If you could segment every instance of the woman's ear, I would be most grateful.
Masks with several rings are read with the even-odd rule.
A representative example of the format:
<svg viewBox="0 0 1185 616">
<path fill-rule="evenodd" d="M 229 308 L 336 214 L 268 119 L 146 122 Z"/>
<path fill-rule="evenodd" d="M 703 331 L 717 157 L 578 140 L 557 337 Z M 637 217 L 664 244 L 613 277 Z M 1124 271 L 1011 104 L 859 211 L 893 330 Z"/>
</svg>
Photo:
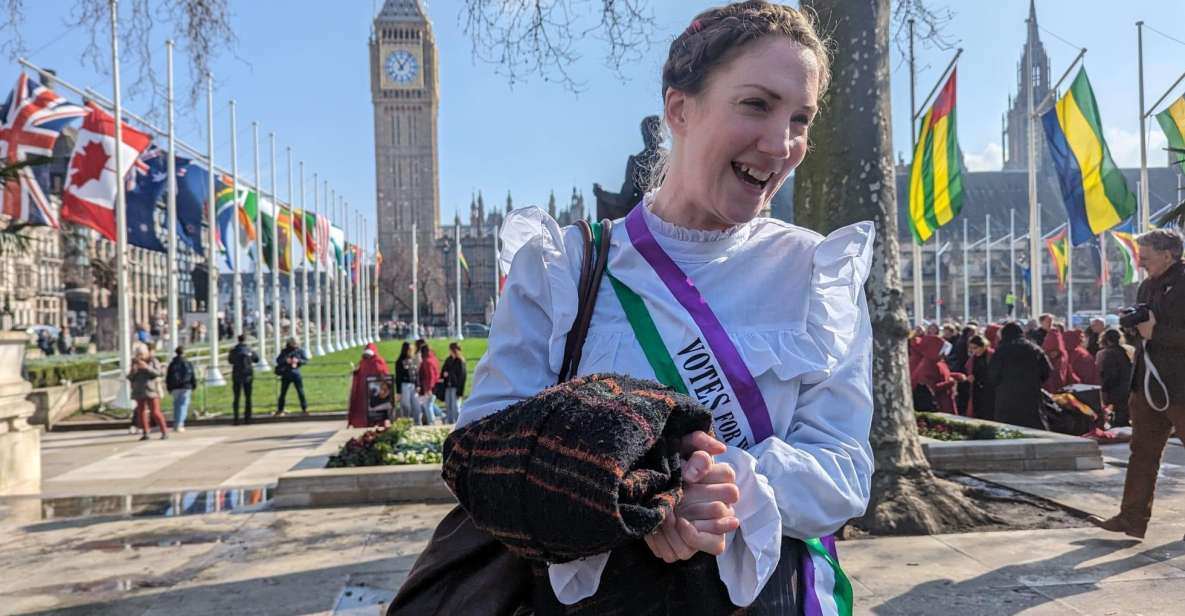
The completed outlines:
<svg viewBox="0 0 1185 616">
<path fill-rule="evenodd" d="M 687 94 L 674 88 L 668 88 L 666 92 L 664 103 L 664 110 L 665 120 L 672 134 L 676 136 L 683 136 L 686 131 L 687 125 L 687 117 L 689 98 Z"/>
</svg>

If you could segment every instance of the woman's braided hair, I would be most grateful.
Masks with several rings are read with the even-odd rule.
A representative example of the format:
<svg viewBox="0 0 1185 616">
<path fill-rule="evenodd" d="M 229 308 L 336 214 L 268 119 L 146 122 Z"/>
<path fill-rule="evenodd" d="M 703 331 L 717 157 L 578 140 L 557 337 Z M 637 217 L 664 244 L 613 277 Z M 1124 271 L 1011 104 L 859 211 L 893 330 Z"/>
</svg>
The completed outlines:
<svg viewBox="0 0 1185 616">
<path fill-rule="evenodd" d="M 830 55 L 826 45 L 817 33 L 814 20 L 803 12 L 790 7 L 762 0 L 746 0 L 709 9 L 697 15 L 686 30 L 672 41 L 662 72 L 662 97 L 664 101 L 667 93 L 671 88 L 693 96 L 701 93 L 714 71 L 731 61 L 747 46 L 767 36 L 784 36 L 814 52 L 819 73 L 819 97 L 824 94 L 830 82 Z M 666 152 L 662 151 L 649 172 L 648 190 L 657 189 L 665 175 L 667 165 Z M 659 131 L 665 131 L 665 120 Z"/>
</svg>

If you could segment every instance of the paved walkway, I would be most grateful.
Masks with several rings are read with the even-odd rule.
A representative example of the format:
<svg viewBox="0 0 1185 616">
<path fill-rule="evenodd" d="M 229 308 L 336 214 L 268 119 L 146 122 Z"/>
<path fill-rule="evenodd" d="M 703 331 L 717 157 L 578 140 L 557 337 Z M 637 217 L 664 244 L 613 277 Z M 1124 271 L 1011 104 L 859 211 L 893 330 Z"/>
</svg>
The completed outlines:
<svg viewBox="0 0 1185 616">
<path fill-rule="evenodd" d="M 0 522 L 0 614 L 191 615 L 217 613 L 250 614 L 377 614 L 375 604 L 392 596 L 448 505 L 401 505 L 278 511 L 268 509 L 167 518 L 75 518 L 19 524 Z M 1174 444 L 1168 449 L 1150 535 L 1142 542 L 1090 528 L 975 533 L 921 537 L 874 538 L 840 543 L 840 553 L 855 588 L 856 614 L 897 615 L 1172 615 L 1185 613 L 1185 472 L 1185 450 Z M 160 490 L 265 483 L 299 454 L 304 455 L 329 438 L 337 426 L 310 424 L 195 429 L 164 442 L 138 443 L 125 433 L 49 435 L 45 454 L 47 489 L 62 495 L 83 488 L 126 489 L 143 485 Z M 1106 469 L 1079 473 L 990 473 L 981 477 L 1057 500 L 1080 510 L 1106 514 L 1116 510 L 1128 446 L 1105 446 Z"/>
</svg>

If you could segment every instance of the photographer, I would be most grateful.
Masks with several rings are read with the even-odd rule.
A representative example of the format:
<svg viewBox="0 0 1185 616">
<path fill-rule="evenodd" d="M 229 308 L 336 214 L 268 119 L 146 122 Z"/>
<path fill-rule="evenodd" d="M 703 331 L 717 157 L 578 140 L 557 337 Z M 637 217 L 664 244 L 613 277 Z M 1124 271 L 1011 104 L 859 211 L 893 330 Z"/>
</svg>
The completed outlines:
<svg viewBox="0 0 1185 616">
<path fill-rule="evenodd" d="M 1183 242 L 1178 232 L 1167 229 L 1156 229 L 1138 236 L 1139 263 L 1149 276 L 1138 289 L 1136 306 L 1123 312 L 1120 323 L 1127 329 L 1135 328 L 1141 342 L 1137 347 L 1129 408 L 1132 426 L 1131 452 L 1126 473 L 1124 494 L 1120 513 L 1107 520 L 1092 515 L 1089 521 L 1104 529 L 1143 539 L 1151 513 L 1151 506 L 1163 450 L 1174 427 L 1179 436 L 1185 435 L 1185 265 L 1182 261 Z"/>
</svg>

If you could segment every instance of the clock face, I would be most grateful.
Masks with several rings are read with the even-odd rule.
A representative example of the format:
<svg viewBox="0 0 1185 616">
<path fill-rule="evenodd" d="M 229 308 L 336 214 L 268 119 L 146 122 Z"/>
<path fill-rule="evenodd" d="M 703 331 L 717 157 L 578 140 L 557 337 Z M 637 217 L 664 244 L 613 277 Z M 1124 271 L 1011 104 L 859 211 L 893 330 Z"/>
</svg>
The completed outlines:
<svg viewBox="0 0 1185 616">
<path fill-rule="evenodd" d="M 406 84 L 411 82 L 416 78 L 419 69 L 416 57 L 411 52 L 401 49 L 389 52 L 384 64 L 384 68 L 389 79 L 400 84 Z"/>
</svg>

